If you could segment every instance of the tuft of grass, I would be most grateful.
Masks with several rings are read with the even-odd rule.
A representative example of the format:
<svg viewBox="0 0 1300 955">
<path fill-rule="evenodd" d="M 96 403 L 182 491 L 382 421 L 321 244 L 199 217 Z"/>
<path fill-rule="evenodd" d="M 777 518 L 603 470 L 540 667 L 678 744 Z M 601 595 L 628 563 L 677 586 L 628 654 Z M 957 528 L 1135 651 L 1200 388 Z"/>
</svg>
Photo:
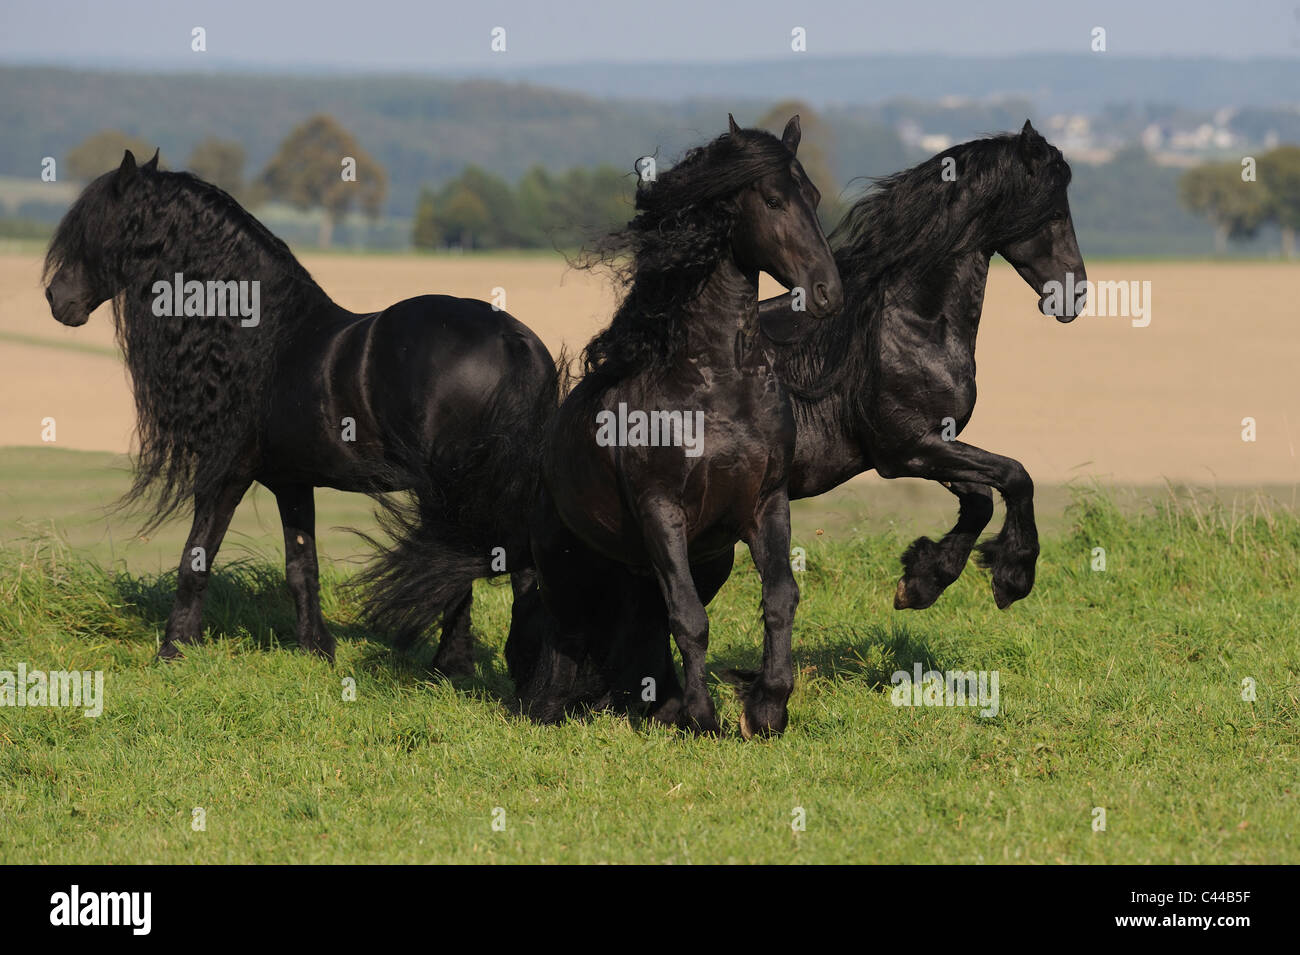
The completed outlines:
<svg viewBox="0 0 1300 955">
<path fill-rule="evenodd" d="M 475 629 L 482 641 L 474 678 L 453 685 L 429 676 L 430 647 L 404 659 L 361 625 L 344 566 L 326 567 L 321 581 L 325 615 L 340 641 L 335 668 L 296 651 L 293 614 L 277 554 L 260 554 L 217 564 L 205 619 L 210 641 L 171 666 L 152 662 L 171 599 L 175 575 L 106 568 L 51 536 L 0 545 L 0 669 L 103 669 L 106 705 L 97 719 L 68 709 L 0 707 L 0 862 L 951 862 L 1142 863 L 1297 862 L 1300 642 L 1294 589 L 1300 563 L 1300 520 L 1290 511 L 1171 488 L 1155 506 L 1127 509 L 1100 488 L 1077 488 L 1062 530 L 1045 536 L 1035 592 L 1005 613 L 995 610 L 986 574 L 972 564 L 932 609 L 918 613 L 890 609 L 906 535 L 892 530 L 845 540 L 810 537 L 795 636 L 796 683 L 789 731 L 779 740 L 743 742 L 735 732 L 738 704 L 719 678 L 713 688 L 732 735 L 704 740 L 602 712 L 541 728 L 511 714 L 511 687 L 500 652 L 509 623 L 510 588 L 486 583 L 476 588 Z M 742 549 L 732 580 L 711 607 L 710 671 L 758 665 L 762 642 L 758 578 Z M 986 719 L 973 708 L 895 707 L 892 677 L 919 662 L 925 669 L 998 671 L 1000 711 Z M 1106 809 L 1106 831 L 1092 829 L 1096 808 Z M 1106 570 L 1092 570 L 1096 547 L 1105 548 Z M 796 809 L 804 810 L 806 830 L 792 829 Z M 194 809 L 202 809 L 207 828 L 194 831 Z"/>
</svg>

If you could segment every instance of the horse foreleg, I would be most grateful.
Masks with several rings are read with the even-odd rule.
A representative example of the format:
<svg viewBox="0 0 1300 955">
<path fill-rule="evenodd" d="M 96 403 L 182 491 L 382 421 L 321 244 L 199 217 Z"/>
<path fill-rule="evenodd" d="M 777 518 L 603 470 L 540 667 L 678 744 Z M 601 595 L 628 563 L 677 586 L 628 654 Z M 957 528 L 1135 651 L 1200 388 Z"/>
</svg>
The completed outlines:
<svg viewBox="0 0 1300 955">
<path fill-rule="evenodd" d="M 714 704 L 706 684 L 705 669 L 709 630 L 708 616 L 695 586 L 688 557 L 688 540 L 685 517 L 680 506 L 668 500 L 649 501 L 642 514 L 642 529 L 651 561 L 667 608 L 669 627 L 682 656 L 685 684 L 686 724 L 696 732 L 717 735 L 721 732 Z"/>
<path fill-rule="evenodd" d="M 180 561 L 176 597 L 166 625 L 163 641 L 157 653 L 160 659 L 172 659 L 182 656 L 179 644 L 197 643 L 201 638 L 202 613 L 205 594 L 214 560 L 238 504 L 251 482 L 247 480 L 233 480 L 211 495 L 195 495 L 193 523 Z"/>
<path fill-rule="evenodd" d="M 908 450 L 905 456 L 879 455 L 877 462 L 877 471 L 885 478 L 910 476 L 940 481 L 991 486 L 1001 493 L 1007 506 L 1006 520 L 998 536 L 977 548 L 980 562 L 992 571 L 992 588 L 997 605 L 1001 610 L 1030 593 L 1034 582 L 1039 546 L 1033 508 L 1033 481 L 1019 461 L 957 441 L 945 441 L 935 436 Z"/>
<path fill-rule="evenodd" d="M 764 649 L 761 672 L 742 689 L 743 710 L 741 720 L 741 733 L 747 739 L 757 734 L 765 736 L 782 733 L 788 722 L 787 703 L 793 690 L 792 631 L 799 595 L 790 560 L 790 524 L 788 495 L 783 491 L 762 501 L 753 532 L 746 538 L 752 557 L 761 579 L 764 626 Z"/>
<path fill-rule="evenodd" d="M 285 547 L 287 582 L 295 603 L 297 638 L 301 649 L 320 655 L 332 663 L 335 655 L 335 639 L 326 626 L 321 613 L 319 593 L 319 571 L 315 537 L 314 490 L 311 485 L 290 485 L 273 487 L 282 524 Z"/>
<path fill-rule="evenodd" d="M 661 595 L 656 590 L 653 601 L 643 601 L 632 608 L 637 618 L 629 624 L 640 633 L 640 643 L 659 655 L 658 673 L 654 677 L 655 699 L 651 700 L 647 715 L 650 719 L 671 725 L 683 723 L 684 717 L 684 693 L 677 675 L 670 639 L 670 629 Z M 729 549 L 715 559 L 691 564 L 692 578 L 701 602 L 707 607 L 729 577 L 734 563 L 734 549 Z"/>
<path fill-rule="evenodd" d="M 938 543 L 923 535 L 913 542 L 901 558 L 905 573 L 898 583 L 894 601 L 895 609 L 924 609 L 932 605 L 944 590 L 960 576 L 980 535 L 993 515 L 992 493 L 987 486 L 962 482 L 944 482 L 944 486 L 959 498 L 959 513 L 957 523 Z"/>
<path fill-rule="evenodd" d="M 431 665 L 432 669 L 448 678 L 472 676 L 474 671 L 473 649 L 474 643 L 471 626 L 472 586 L 470 586 L 442 616 L 439 646 Z"/>
</svg>

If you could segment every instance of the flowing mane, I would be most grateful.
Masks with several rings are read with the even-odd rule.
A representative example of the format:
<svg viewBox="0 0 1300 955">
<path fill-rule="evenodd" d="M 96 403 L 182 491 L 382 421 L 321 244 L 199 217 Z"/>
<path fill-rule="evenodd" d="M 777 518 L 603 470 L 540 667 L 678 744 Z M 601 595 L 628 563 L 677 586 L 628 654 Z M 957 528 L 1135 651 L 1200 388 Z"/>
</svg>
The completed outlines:
<svg viewBox="0 0 1300 955">
<path fill-rule="evenodd" d="M 1050 147 L 1050 161 L 1034 176 L 1017 156 L 1018 135 L 1004 134 L 956 145 L 909 169 L 874 180 L 868 192 L 851 207 L 829 236 L 845 290 L 845 308 L 796 345 L 778 347 L 778 369 L 795 396 L 807 402 L 838 393 L 853 405 L 862 382 L 869 378 L 875 331 L 883 309 L 922 289 L 927 278 L 968 253 L 992 250 L 989 244 L 1031 234 L 1054 214 L 1054 199 L 1069 185 L 1071 170 L 1057 148 Z M 956 178 L 944 179 L 944 168 L 953 168 Z M 806 413 L 804 402 L 796 402 L 796 414 Z"/>
<path fill-rule="evenodd" d="M 139 418 L 136 475 L 122 505 L 149 502 L 147 528 L 152 528 L 190 503 L 194 494 L 218 488 L 238 451 L 246 446 L 264 416 L 264 395 L 280 346 L 298 327 L 316 321 L 334 306 L 285 244 L 221 189 L 186 173 L 158 171 L 146 163 L 126 183 L 113 171 L 93 180 L 61 221 L 44 260 L 45 279 L 67 264 L 78 265 L 111 300 L 117 338 L 129 369 Z M 242 327 L 239 316 L 212 317 L 155 315 L 153 283 L 172 280 L 180 272 L 186 280 L 259 282 L 260 321 L 255 327 Z"/>
<path fill-rule="evenodd" d="M 743 188 L 770 173 L 789 167 L 796 158 L 777 137 L 763 131 L 744 129 L 724 134 L 706 145 L 688 151 L 680 161 L 653 182 L 638 181 L 635 218 L 625 228 L 606 237 L 589 256 L 586 266 L 603 265 L 612 270 L 624 293 L 610 325 L 593 338 L 584 351 L 584 371 L 619 380 L 643 370 L 658 370 L 670 366 L 683 342 L 686 309 L 701 290 L 727 249 L 735 215 L 728 201 Z"/>
</svg>

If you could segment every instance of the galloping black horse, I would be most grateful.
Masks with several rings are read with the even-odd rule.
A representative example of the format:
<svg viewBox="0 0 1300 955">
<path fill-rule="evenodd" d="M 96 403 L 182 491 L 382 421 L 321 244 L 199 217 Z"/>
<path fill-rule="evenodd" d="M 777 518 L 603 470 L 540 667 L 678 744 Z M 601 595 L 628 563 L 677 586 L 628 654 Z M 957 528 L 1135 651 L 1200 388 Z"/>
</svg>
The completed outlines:
<svg viewBox="0 0 1300 955">
<path fill-rule="evenodd" d="M 746 541 L 762 580 L 765 637 L 762 673 L 746 687 L 742 733 L 779 733 L 787 723 L 786 703 L 794 683 L 789 643 L 798 593 L 789 561 L 788 477 L 795 436 L 792 409 L 758 337 L 757 274 L 764 270 L 805 299 L 809 316 L 825 318 L 841 307 L 842 284 L 814 211 L 821 197 L 795 157 L 800 135 L 796 116 L 780 138 L 736 126 L 637 191 L 637 217 L 602 250 L 607 257 L 631 253 L 623 275 L 626 293 L 611 324 L 586 347 L 584 377 L 562 404 L 547 432 L 543 461 L 543 494 L 532 521 L 534 553 L 543 597 L 561 617 L 576 609 L 579 621 L 602 601 L 591 585 L 610 564 L 653 578 L 684 664 L 685 700 L 654 715 L 708 734 L 721 731 L 704 678 L 709 624 L 698 569 L 731 560 L 737 540 Z M 558 719 L 563 710 L 548 708 L 551 685 L 567 687 L 595 657 L 589 643 L 560 635 L 522 694 L 533 718 Z M 593 639 L 611 623 L 597 612 Z"/>
<path fill-rule="evenodd" d="M 981 558 L 991 567 L 994 599 L 1002 609 L 1032 589 L 1038 548 L 1030 477 L 1019 462 L 955 440 L 972 415 L 976 396 L 974 351 L 991 255 L 1000 252 L 1038 294 L 1040 311 L 1070 322 L 1084 302 L 1067 293 L 1086 279 L 1067 200 L 1069 165 L 1027 122 L 1021 132 L 960 144 L 909 170 L 887 178 L 855 205 L 830 237 L 845 288 L 846 305 L 838 315 L 807 331 L 786 295 L 760 303 L 761 328 L 775 348 L 777 373 L 792 393 L 798 435 L 788 483 L 792 499 L 818 495 L 871 468 L 887 478 L 911 476 L 942 482 L 959 500 L 958 522 L 939 543 L 922 536 L 907 549 L 894 603 L 897 608 L 926 608 L 959 576 L 993 511 L 990 486 L 1003 494 L 1008 516 L 1000 535 L 980 547 Z M 679 686 L 666 645 L 667 624 L 661 599 L 645 582 L 611 565 L 589 587 L 601 595 L 610 630 L 599 650 L 607 657 L 567 684 L 550 681 L 545 712 L 580 703 L 597 706 L 634 700 L 644 678 L 651 677 L 660 692 L 657 706 L 670 706 Z M 519 595 L 506 656 L 518 686 L 530 687 L 551 664 L 548 653 L 566 624 L 553 618 L 534 592 Z M 706 604 L 726 579 L 732 566 L 726 556 L 696 570 Z"/>
<path fill-rule="evenodd" d="M 139 167 L 129 151 L 118 169 L 93 181 L 62 220 L 46 256 L 46 295 L 55 319 L 68 326 L 81 326 L 101 303 L 112 301 L 117 334 L 130 371 L 139 419 L 138 470 L 126 500 L 151 502 L 151 528 L 192 503 L 193 522 L 180 565 L 178 590 L 158 655 L 170 658 L 201 636 L 202 603 L 214 559 L 237 504 L 255 480 L 274 492 L 283 526 L 287 580 L 296 605 L 299 645 L 333 660 L 335 643 L 320 614 L 313 495 L 316 485 L 369 493 L 414 488 L 418 502 L 412 512 L 389 512 L 399 537 L 367 575 L 375 590 L 370 617 L 407 643 L 441 614 L 444 638 L 434 665 L 448 674 L 470 669 L 469 582 L 493 574 L 493 551 L 514 572 L 531 563 L 522 518 L 536 493 L 535 436 L 556 408 L 556 368 L 541 341 L 513 317 L 483 302 L 440 296 L 413 297 L 376 314 L 353 314 L 332 301 L 285 246 L 225 192 L 188 174 L 158 171 L 157 156 Z M 417 558 L 436 583 L 403 573 Z"/>
</svg>

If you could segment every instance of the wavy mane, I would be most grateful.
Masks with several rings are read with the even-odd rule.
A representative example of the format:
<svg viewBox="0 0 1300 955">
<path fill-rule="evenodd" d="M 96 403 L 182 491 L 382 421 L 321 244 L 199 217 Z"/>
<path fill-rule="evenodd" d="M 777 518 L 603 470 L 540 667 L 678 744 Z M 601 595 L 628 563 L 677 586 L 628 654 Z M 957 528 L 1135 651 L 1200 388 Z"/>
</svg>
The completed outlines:
<svg viewBox="0 0 1300 955">
<path fill-rule="evenodd" d="M 801 343 L 777 348 L 779 372 L 796 397 L 815 402 L 835 392 L 854 405 L 871 373 L 877 324 L 883 311 L 902 297 L 923 289 L 922 283 L 938 270 L 966 254 L 988 248 L 992 241 L 1010 241 L 1035 232 L 1055 213 L 1054 201 L 1070 182 L 1071 170 L 1058 149 L 1047 144 L 1048 160 L 1033 176 L 1017 155 L 1017 134 L 1003 134 L 956 145 L 907 170 L 875 179 L 868 192 L 850 208 L 829 237 L 845 290 L 845 305 L 839 315 L 821 324 Z M 945 181 L 942 176 L 946 158 L 954 159 L 956 181 Z M 796 402 L 796 413 L 806 412 Z"/>
<path fill-rule="evenodd" d="M 727 249 L 735 216 L 729 200 L 753 181 L 798 161 L 778 138 L 761 130 L 748 129 L 722 135 L 704 146 L 693 149 L 654 182 L 638 182 L 635 217 L 625 228 L 608 236 L 589 253 L 583 267 L 604 266 L 612 271 L 622 290 L 620 303 L 609 326 L 593 338 L 582 355 L 585 373 L 619 380 L 645 370 L 658 371 L 670 366 L 684 342 L 686 309 L 698 296 Z"/>
<path fill-rule="evenodd" d="M 43 263 L 46 280 L 64 264 L 76 264 L 112 304 L 116 335 L 130 372 L 138 416 L 136 475 L 120 506 L 147 504 L 149 530 L 190 504 L 194 494 L 213 493 L 242 454 L 250 451 L 265 413 L 267 388 L 282 343 L 301 327 L 318 321 L 335 306 L 282 242 L 224 191 L 187 173 L 158 171 L 145 165 L 123 184 L 112 171 L 91 182 L 61 221 Z M 155 316 L 153 284 L 161 279 L 170 283 L 177 272 L 187 280 L 260 282 L 259 325 L 243 328 L 238 317 Z"/>
</svg>

